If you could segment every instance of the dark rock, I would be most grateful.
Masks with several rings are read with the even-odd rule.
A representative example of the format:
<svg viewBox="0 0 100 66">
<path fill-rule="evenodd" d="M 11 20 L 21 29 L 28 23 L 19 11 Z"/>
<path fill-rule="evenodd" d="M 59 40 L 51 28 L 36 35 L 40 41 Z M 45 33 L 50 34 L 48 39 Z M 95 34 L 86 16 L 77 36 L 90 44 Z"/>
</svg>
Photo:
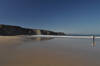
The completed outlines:
<svg viewBox="0 0 100 66">
<path fill-rule="evenodd" d="M 15 35 L 66 35 L 64 33 L 60 32 L 55 32 L 46 30 L 34 29 L 25 28 L 17 26 L 7 25 L 5 25 L 1 24 L 0 27 L 0 35 L 8 36 Z"/>
</svg>

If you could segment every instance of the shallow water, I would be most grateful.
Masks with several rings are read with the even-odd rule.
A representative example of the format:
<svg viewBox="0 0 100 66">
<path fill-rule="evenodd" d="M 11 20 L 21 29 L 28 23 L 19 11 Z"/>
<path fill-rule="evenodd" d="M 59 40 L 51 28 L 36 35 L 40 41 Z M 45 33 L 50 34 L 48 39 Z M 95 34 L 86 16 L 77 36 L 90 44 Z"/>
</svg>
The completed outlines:
<svg viewBox="0 0 100 66">
<path fill-rule="evenodd" d="M 92 43 L 92 39 L 79 39 L 63 38 L 53 38 L 55 39 L 51 38 L 47 39 L 48 38 L 30 38 L 32 39 L 26 38 L 28 39 L 22 38 L 10 38 L 9 40 L 9 36 L 8 38 L 4 39 L 6 38 L 0 38 L 0 66 L 100 66 L 100 39 L 96 39 L 96 45 L 93 45 Z"/>
</svg>

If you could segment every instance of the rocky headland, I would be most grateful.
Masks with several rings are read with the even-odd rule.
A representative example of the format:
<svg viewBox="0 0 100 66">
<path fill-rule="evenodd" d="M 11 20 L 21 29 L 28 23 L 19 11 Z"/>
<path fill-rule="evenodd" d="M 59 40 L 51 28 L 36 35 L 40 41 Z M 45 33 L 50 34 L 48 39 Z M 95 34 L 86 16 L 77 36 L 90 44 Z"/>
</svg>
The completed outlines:
<svg viewBox="0 0 100 66">
<path fill-rule="evenodd" d="M 9 36 L 22 35 L 67 35 L 65 33 L 61 32 L 56 32 L 47 30 L 35 29 L 25 28 L 18 26 L 8 25 L 0 24 L 0 35 L 3 36 Z"/>
</svg>

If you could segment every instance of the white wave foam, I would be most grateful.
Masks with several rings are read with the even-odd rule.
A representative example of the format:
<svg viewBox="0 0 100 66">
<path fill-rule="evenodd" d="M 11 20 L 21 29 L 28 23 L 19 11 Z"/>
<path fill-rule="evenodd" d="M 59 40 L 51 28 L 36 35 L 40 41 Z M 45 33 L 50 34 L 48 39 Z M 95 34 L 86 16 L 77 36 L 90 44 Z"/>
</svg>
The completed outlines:
<svg viewBox="0 0 100 66">
<path fill-rule="evenodd" d="M 61 38 L 93 38 L 93 36 L 61 36 L 49 35 L 33 35 L 31 36 L 27 36 L 30 37 L 48 37 Z M 99 36 L 94 37 L 96 38 L 100 38 Z"/>
</svg>

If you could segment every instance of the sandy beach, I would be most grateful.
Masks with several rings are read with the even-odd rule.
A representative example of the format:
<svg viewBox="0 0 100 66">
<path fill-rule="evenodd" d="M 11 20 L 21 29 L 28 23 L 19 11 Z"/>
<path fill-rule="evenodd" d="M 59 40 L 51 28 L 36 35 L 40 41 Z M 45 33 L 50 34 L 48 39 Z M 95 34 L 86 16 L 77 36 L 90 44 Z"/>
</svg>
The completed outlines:
<svg viewBox="0 0 100 66">
<path fill-rule="evenodd" d="M 34 40 L 30 40 L 17 36 L 10 36 L 12 37 L 7 36 L 3 37 L 4 36 L 0 36 L 0 66 L 99 66 L 100 64 L 99 62 L 100 60 L 98 57 L 99 57 L 100 53 L 98 55 L 99 49 L 100 46 L 98 40 L 97 42 L 98 48 L 97 46 L 94 50 L 94 48 L 91 48 L 91 40 L 89 39 L 80 39 L 58 38 L 53 39 L 49 40 L 45 40 L 44 42 L 44 40 L 40 41 Z"/>
</svg>

